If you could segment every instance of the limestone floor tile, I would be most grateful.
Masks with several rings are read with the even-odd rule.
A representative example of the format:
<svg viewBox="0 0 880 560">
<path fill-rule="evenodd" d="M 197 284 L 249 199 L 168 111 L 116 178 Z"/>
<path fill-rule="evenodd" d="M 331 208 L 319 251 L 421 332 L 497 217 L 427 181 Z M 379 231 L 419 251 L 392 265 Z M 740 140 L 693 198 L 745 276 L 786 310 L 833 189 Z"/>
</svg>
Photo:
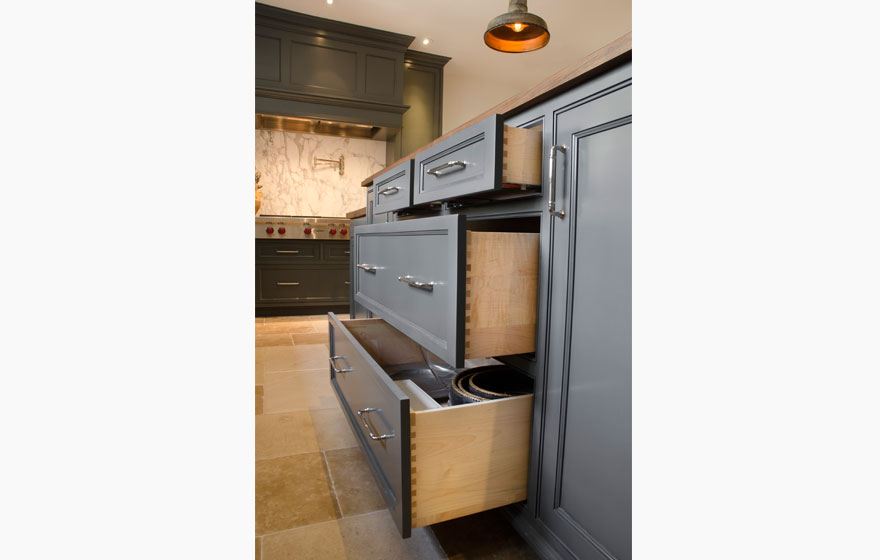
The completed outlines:
<svg viewBox="0 0 880 560">
<path fill-rule="evenodd" d="M 255 462 L 255 515 L 256 535 L 260 536 L 301 526 L 329 521 L 340 517 L 337 504 L 333 496 L 322 453 L 300 454 Z M 266 558 L 266 542 L 263 542 L 263 554 Z"/>
<path fill-rule="evenodd" d="M 263 414 L 263 385 L 255 385 L 255 399 L 256 401 L 255 406 L 255 414 L 259 415 Z"/>
<path fill-rule="evenodd" d="M 438 560 L 447 558 L 429 530 L 422 528 L 413 530 L 411 539 L 402 539 L 389 513 L 382 511 L 299 528 L 270 535 L 263 538 L 263 560 L 326 559 Z"/>
<path fill-rule="evenodd" d="M 255 454 L 257 460 L 318 451 L 318 446 L 310 414 L 306 411 L 298 411 L 279 414 L 267 414 L 264 407 L 264 413 L 255 417 Z"/>
<path fill-rule="evenodd" d="M 260 539 L 259 537 L 255 539 L 255 560 L 261 560 L 261 537 Z"/>
<path fill-rule="evenodd" d="M 255 385 L 262 385 L 264 382 L 264 367 L 260 364 L 255 365 Z"/>
<path fill-rule="evenodd" d="M 350 424 L 340 407 L 330 408 L 310 411 L 318 445 L 321 450 L 339 449 L 358 446 L 358 442 L 353 433 Z"/>
<path fill-rule="evenodd" d="M 334 408 L 338 408 L 338 403 L 331 384 L 329 374 L 329 365 L 320 369 L 280 372 L 269 372 L 265 374 L 263 409 L 265 414 L 299 410 Z"/>
<path fill-rule="evenodd" d="M 305 333 L 294 333 L 290 335 L 292 337 L 294 345 L 321 344 L 329 344 L 329 331 L 325 329 L 323 332 Z"/>
<path fill-rule="evenodd" d="M 297 346 L 272 346 L 255 348 L 255 365 L 262 366 L 264 373 L 279 371 L 287 371 L 325 368 L 329 368 L 328 361 L 329 353 L 328 346 L 324 344 L 309 344 Z"/>
<path fill-rule="evenodd" d="M 289 346 L 293 344 L 292 335 L 289 333 L 283 333 L 281 334 L 259 334 L 255 335 L 255 347 L 278 346 Z"/>
<path fill-rule="evenodd" d="M 383 509 L 386 505 L 375 483 L 365 456 L 360 447 L 354 447 L 345 449 L 329 450 L 324 452 L 330 472 L 331 480 L 343 517 L 357 515 Z"/>
<path fill-rule="evenodd" d="M 263 537 L 263 560 L 330 560 L 347 558 L 341 530 L 336 520 L 273 534 Z"/>
</svg>

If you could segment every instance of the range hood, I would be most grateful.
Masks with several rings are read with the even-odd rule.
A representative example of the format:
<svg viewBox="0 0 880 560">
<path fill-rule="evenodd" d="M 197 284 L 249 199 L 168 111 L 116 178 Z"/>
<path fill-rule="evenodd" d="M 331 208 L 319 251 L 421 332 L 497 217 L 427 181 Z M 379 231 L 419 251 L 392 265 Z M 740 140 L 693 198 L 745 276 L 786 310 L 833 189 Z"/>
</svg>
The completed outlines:
<svg viewBox="0 0 880 560">
<path fill-rule="evenodd" d="M 259 130 L 266 130 L 346 137 L 380 140 L 387 140 L 398 132 L 398 128 L 378 126 L 322 119 L 297 117 L 256 113 L 255 128 Z"/>
<path fill-rule="evenodd" d="M 403 103 L 404 55 L 414 37 L 317 17 L 257 3 L 255 15 L 255 109 L 257 129 L 280 130 L 384 140 L 398 132 L 402 127 L 403 115 L 409 107 Z"/>
</svg>

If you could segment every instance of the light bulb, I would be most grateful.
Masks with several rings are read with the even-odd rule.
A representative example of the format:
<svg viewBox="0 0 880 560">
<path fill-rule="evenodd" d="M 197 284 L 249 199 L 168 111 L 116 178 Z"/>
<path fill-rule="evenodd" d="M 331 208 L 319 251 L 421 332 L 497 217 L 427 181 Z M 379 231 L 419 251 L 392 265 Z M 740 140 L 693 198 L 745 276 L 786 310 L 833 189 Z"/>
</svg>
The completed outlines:
<svg viewBox="0 0 880 560">
<path fill-rule="evenodd" d="M 524 27 L 522 23 L 518 22 L 515 22 L 514 25 L 514 31 L 517 32 L 521 32 L 523 28 Z M 332 0 L 327 0 L 330 2 L 332 2 Z"/>
<path fill-rule="evenodd" d="M 425 45 L 427 45 L 431 42 L 430 41 L 428 38 L 424 38 L 422 42 L 424 46 Z"/>
<path fill-rule="evenodd" d="M 333 4 L 333 0 L 327 0 L 327 4 L 331 5 Z"/>
</svg>

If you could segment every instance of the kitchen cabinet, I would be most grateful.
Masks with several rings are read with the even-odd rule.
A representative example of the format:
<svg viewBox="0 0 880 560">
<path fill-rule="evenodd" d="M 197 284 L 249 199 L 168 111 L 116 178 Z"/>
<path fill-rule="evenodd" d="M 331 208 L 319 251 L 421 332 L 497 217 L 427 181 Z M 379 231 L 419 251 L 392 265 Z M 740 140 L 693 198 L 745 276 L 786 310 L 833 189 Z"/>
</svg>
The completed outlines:
<svg viewBox="0 0 880 560">
<path fill-rule="evenodd" d="M 347 241 L 290 240 L 256 239 L 255 292 L 255 306 L 257 316 L 318 313 L 331 311 L 346 312 L 349 304 L 350 281 L 349 276 L 350 247 Z"/>
<path fill-rule="evenodd" d="M 555 150 L 555 207 L 563 216 L 552 216 L 552 267 L 550 272 L 547 365 L 542 390 L 544 402 L 537 498 L 537 518 L 577 559 L 631 559 L 631 141 L 632 129 L 630 68 L 626 66 L 575 93 L 584 96 L 570 103 L 567 98 L 552 111 L 554 146 L 565 146 Z"/>
<path fill-rule="evenodd" d="M 548 80 L 551 85 L 532 89 L 544 92 L 530 97 L 516 96 L 415 154 L 413 205 L 419 204 L 418 185 L 423 169 L 419 162 L 466 143 L 461 141 L 473 127 L 486 122 L 497 114 L 504 125 L 541 130 L 542 165 L 540 187 L 529 199 L 471 201 L 467 205 L 457 198 L 441 207 L 400 209 L 411 218 L 405 222 L 407 228 L 454 216 L 465 219 L 468 231 L 501 230 L 538 233 L 536 321 L 533 350 L 495 357 L 532 375 L 535 381 L 530 438 L 527 501 L 505 509 L 518 531 L 543 558 L 629 560 L 631 556 L 631 182 L 632 87 L 631 38 L 627 35 L 594 56 L 605 59 L 584 70 L 567 70 Z M 448 151 L 437 158 L 437 164 L 455 160 Z"/>
</svg>

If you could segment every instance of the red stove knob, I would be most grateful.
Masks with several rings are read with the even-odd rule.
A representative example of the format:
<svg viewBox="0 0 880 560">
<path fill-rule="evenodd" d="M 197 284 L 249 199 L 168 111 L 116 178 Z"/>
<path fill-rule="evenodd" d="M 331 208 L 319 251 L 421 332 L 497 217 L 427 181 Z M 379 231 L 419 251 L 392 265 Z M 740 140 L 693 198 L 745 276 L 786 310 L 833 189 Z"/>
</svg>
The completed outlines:
<svg viewBox="0 0 880 560">
<path fill-rule="evenodd" d="M 279 234 L 283 234 L 286 233 L 286 229 L 283 227 L 279 227 L 278 232 Z"/>
<path fill-rule="evenodd" d="M 333 235 L 337 233 L 337 230 L 335 228 L 331 228 L 329 231 L 330 234 Z"/>
<path fill-rule="evenodd" d="M 339 232 L 343 235 L 345 235 L 349 232 L 348 231 L 347 229 L 343 229 Z"/>
<path fill-rule="evenodd" d="M 305 227 L 304 229 L 304 233 L 307 234 L 311 234 L 312 230 L 310 227 Z"/>
<path fill-rule="evenodd" d="M 270 234 L 274 233 L 274 229 L 272 226 L 268 226 L 266 229 L 266 233 L 269 234 Z"/>
</svg>

